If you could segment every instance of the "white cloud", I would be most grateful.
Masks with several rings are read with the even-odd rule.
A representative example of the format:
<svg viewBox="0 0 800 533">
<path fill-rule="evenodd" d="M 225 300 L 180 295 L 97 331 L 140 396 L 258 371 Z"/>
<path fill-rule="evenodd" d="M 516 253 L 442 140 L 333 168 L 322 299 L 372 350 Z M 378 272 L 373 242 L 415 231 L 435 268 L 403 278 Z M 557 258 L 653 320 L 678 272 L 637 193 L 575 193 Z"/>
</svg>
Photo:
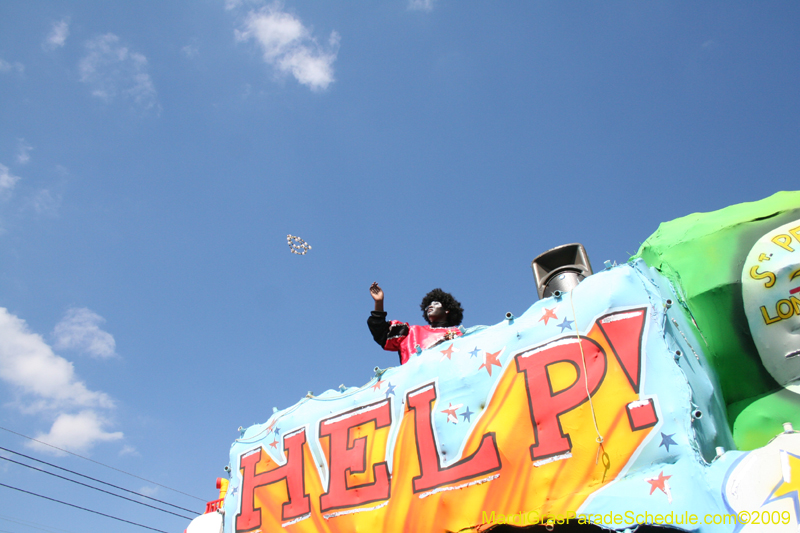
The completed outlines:
<svg viewBox="0 0 800 533">
<path fill-rule="evenodd" d="M 84 383 L 77 378 L 72 363 L 54 353 L 50 346 L 43 340 L 41 336 L 30 331 L 25 321 L 8 312 L 6 308 L 0 308 L 0 379 L 25 396 L 26 400 L 22 406 L 23 410 L 30 412 L 42 412 L 55 409 L 99 407 L 104 408 L 112 408 L 115 404 L 108 395 L 102 392 L 89 390 Z"/>
<path fill-rule="evenodd" d="M 18 62 L 10 63 L 0 58 L 0 73 L 8 73 L 14 71 L 21 74 L 24 70 L 24 65 Z"/>
<path fill-rule="evenodd" d="M 70 308 L 62 320 L 54 327 L 55 349 L 63 349 L 76 350 L 97 358 L 108 358 L 116 355 L 115 350 L 116 345 L 113 336 L 100 328 L 106 319 L 86 308 Z"/>
<path fill-rule="evenodd" d="M 26 207 L 31 208 L 39 215 L 54 217 L 58 216 L 59 210 L 62 200 L 62 195 L 52 192 L 48 189 L 39 189 L 28 201 Z"/>
<path fill-rule="evenodd" d="M 139 492 L 147 496 L 153 497 L 159 494 L 160 492 L 158 487 L 144 486 L 140 488 Z"/>
<path fill-rule="evenodd" d="M 79 453 L 84 453 L 88 451 L 95 445 L 101 442 L 117 441 L 124 437 L 123 432 L 107 432 L 104 428 L 108 423 L 105 419 L 92 410 L 85 410 L 75 414 L 61 413 L 55 420 L 47 434 L 38 434 L 35 438 L 56 447 Z M 29 442 L 28 447 L 41 451 L 61 456 L 63 453 L 37 442 Z"/>
<path fill-rule="evenodd" d="M 0 197 L 5 193 L 10 192 L 14 187 L 17 182 L 20 178 L 14 175 L 10 172 L 9 168 L 2 164 L 0 164 Z"/>
<path fill-rule="evenodd" d="M 334 31 L 330 35 L 326 49 L 320 46 L 309 30 L 292 14 L 282 11 L 282 6 L 277 3 L 257 11 L 248 12 L 241 29 L 235 31 L 237 41 L 255 40 L 261 46 L 264 61 L 281 73 L 294 75 L 298 82 L 314 90 L 324 90 L 334 81 L 333 64 L 337 56 L 340 38 L 338 33 Z"/>
<path fill-rule="evenodd" d="M 32 146 L 26 143 L 24 139 L 18 139 L 17 163 L 22 164 L 27 164 L 30 160 L 30 151 L 34 149 Z"/>
<path fill-rule="evenodd" d="M 181 51 L 186 57 L 191 58 L 195 57 L 198 53 L 199 52 L 199 48 L 195 45 L 187 45 L 183 47 L 182 47 Z"/>
<path fill-rule="evenodd" d="M 408 7 L 409 10 L 426 11 L 432 11 L 433 7 L 434 0 L 409 0 Z"/>
<path fill-rule="evenodd" d="M 111 33 L 98 37 L 86 43 L 87 55 L 80 60 L 79 65 L 80 80 L 90 86 L 92 95 L 110 103 L 118 96 L 129 98 L 144 109 L 158 109 L 157 92 L 147 70 L 147 60 L 144 55 L 131 51 L 119 43 L 119 37 Z"/>
<path fill-rule="evenodd" d="M 64 46 L 67 38 L 69 35 L 69 18 L 65 18 L 60 21 L 53 23 L 51 31 L 45 39 L 45 40 L 42 44 L 43 48 L 47 50 L 53 50 Z"/>
<path fill-rule="evenodd" d="M 41 336 L 30 331 L 25 321 L 17 317 L 4 308 L 0 308 L 0 378 L 19 396 L 14 404 L 24 413 L 44 416 L 53 421 L 49 432 L 37 434 L 37 439 L 57 447 L 77 452 L 86 452 L 98 443 L 123 439 L 123 432 L 108 432 L 105 427 L 110 424 L 101 411 L 115 408 L 111 397 L 102 392 L 89 390 L 84 383 L 76 377 L 72 363 L 54 353 Z M 59 455 L 59 451 L 39 443 L 32 442 L 28 446 L 44 452 Z"/>
<path fill-rule="evenodd" d="M 118 454 L 120 456 L 140 456 L 140 454 L 136 448 L 132 446 L 128 445 L 124 445 L 121 449 Z"/>
</svg>

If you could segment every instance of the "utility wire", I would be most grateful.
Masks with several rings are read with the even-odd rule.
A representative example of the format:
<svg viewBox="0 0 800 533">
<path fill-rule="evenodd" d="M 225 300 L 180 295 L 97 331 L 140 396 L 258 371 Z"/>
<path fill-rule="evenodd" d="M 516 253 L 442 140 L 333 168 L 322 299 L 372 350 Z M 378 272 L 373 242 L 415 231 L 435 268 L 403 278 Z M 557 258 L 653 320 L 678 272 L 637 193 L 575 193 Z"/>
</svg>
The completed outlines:
<svg viewBox="0 0 800 533">
<path fill-rule="evenodd" d="M 25 520 L 20 520 L 14 519 L 0 515 L 0 520 L 2 520 L 10 522 L 27 527 L 40 530 L 49 533 L 53 533 L 59 531 L 65 533 L 74 533 L 70 531 L 45 525 L 34 522 Z"/>
<path fill-rule="evenodd" d="M 0 429 L 25 438 L 80 458 L 133 477 L 172 491 L 195 499 L 206 503 L 206 500 L 155 482 L 105 464 L 55 446 L 28 436 L 0 426 Z"/>
<path fill-rule="evenodd" d="M 121 490 L 134 494 L 141 497 L 145 498 L 185 511 L 198 515 L 200 514 L 195 511 L 184 508 L 134 491 L 105 482 L 100 480 L 59 466 L 9 449 L 0 446 L 0 450 L 15 454 L 26 458 L 78 476 Z M 1 456 L 2 459 L 11 460 Z M 181 515 L 176 515 L 185 518 L 188 518 Z M 171 512 L 165 510 L 163 512 Z"/>
<path fill-rule="evenodd" d="M 161 533 L 169 533 L 169 532 L 147 526 L 111 515 L 106 514 L 101 512 L 82 507 L 69 503 L 42 495 L 2 483 L 0 483 L 1 486 L 14 490 L 45 499 L 75 508 L 96 514 L 130 524 Z"/>
<path fill-rule="evenodd" d="M 13 463 L 53 476 L 65 480 L 120 498 L 141 505 L 183 518 L 190 520 L 192 520 L 192 517 L 182 515 L 142 502 L 96 487 L 53 473 L 47 471 L 42 469 L 1 456 L 0 458 Z"/>
</svg>

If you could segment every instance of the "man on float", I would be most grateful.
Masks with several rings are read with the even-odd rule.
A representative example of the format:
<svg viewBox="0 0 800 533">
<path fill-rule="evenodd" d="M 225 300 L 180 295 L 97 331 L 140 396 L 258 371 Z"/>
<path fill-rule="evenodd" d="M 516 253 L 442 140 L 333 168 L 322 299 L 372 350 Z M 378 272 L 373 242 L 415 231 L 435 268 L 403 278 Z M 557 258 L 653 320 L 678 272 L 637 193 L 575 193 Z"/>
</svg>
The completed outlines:
<svg viewBox="0 0 800 533">
<path fill-rule="evenodd" d="M 375 341 L 387 351 L 398 351 L 401 364 L 407 363 L 412 354 L 417 354 L 440 343 L 461 335 L 463 331 L 459 327 L 463 318 L 463 309 L 458 301 L 450 294 L 438 288 L 431 291 L 423 298 L 420 308 L 428 325 L 420 326 L 397 321 L 386 321 L 387 314 L 384 310 L 384 292 L 375 281 L 370 288 L 370 293 L 374 301 L 375 306 L 368 320 L 368 325 Z"/>
</svg>

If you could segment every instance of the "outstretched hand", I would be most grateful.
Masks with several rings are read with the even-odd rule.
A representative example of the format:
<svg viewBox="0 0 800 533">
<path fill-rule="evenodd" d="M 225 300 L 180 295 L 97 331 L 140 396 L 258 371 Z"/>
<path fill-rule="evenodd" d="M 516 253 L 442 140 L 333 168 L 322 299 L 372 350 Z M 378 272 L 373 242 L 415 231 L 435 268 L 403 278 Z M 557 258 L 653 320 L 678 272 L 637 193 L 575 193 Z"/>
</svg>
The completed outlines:
<svg viewBox="0 0 800 533">
<path fill-rule="evenodd" d="M 370 288 L 370 293 L 373 298 L 376 302 L 379 301 L 383 301 L 384 297 L 383 291 L 380 287 L 377 282 L 373 282 Z"/>
</svg>

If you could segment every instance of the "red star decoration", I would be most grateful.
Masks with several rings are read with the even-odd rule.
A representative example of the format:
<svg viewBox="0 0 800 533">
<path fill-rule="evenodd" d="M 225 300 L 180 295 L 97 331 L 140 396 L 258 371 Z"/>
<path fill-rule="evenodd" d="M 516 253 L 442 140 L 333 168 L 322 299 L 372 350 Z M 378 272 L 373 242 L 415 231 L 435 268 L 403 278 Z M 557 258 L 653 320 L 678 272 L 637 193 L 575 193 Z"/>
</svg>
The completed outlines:
<svg viewBox="0 0 800 533">
<path fill-rule="evenodd" d="M 382 382 L 382 380 L 380 380 L 372 387 L 373 391 L 377 389 L 378 390 L 380 390 Z"/>
<path fill-rule="evenodd" d="M 492 374 L 492 364 L 502 368 L 501 363 L 498 361 L 498 357 L 502 350 L 492 353 L 486 352 L 486 357 L 485 362 L 478 369 L 485 368 L 491 377 Z"/>
<path fill-rule="evenodd" d="M 544 314 L 543 315 L 539 320 L 540 321 L 544 320 L 544 324 L 547 325 L 549 319 L 553 318 L 551 319 L 557 320 L 557 316 L 554 312 L 555 308 L 549 309 L 545 308 L 544 310 Z"/>
<path fill-rule="evenodd" d="M 658 477 L 654 479 L 649 479 L 645 481 L 651 484 L 651 488 L 650 492 L 651 496 L 657 487 L 659 489 L 666 494 L 666 487 L 665 485 L 667 480 L 673 476 L 664 476 L 663 471 L 661 471 L 658 476 Z"/>
<path fill-rule="evenodd" d="M 443 354 L 450 360 L 454 349 L 452 344 L 445 350 L 441 350 L 442 355 Z"/>
<path fill-rule="evenodd" d="M 270 444 L 271 447 L 276 448 L 278 448 L 277 447 L 278 442 L 276 437 L 275 440 L 271 443 Z"/>
<path fill-rule="evenodd" d="M 448 415 L 448 421 L 450 421 L 451 417 L 456 421 L 453 423 L 457 423 L 457 420 L 456 411 L 458 407 L 453 408 L 451 403 L 449 403 L 449 407 L 441 412 L 444 413 Z"/>
<path fill-rule="evenodd" d="M 267 428 L 267 434 L 268 434 L 273 431 L 273 429 L 276 423 L 276 420 L 273 420 L 269 426 Z"/>
</svg>

